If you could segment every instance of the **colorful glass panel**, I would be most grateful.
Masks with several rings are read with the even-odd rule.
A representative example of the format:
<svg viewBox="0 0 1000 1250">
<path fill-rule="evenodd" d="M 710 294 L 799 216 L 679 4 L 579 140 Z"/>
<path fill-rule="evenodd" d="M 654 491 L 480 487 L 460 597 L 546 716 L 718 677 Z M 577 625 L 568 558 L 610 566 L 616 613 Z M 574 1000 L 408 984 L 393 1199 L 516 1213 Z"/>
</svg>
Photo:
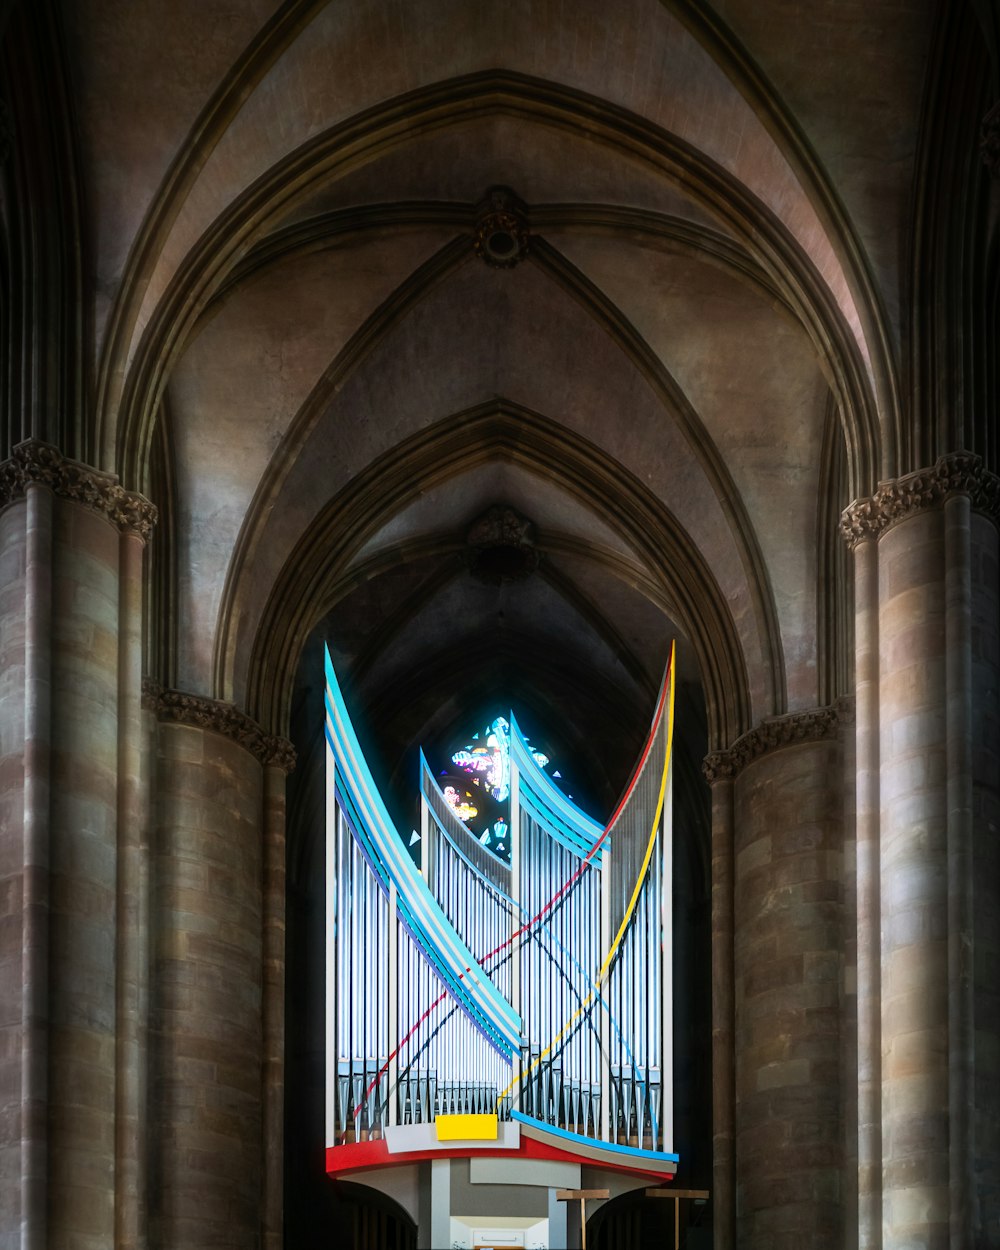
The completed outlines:
<svg viewBox="0 0 1000 1250">
<path fill-rule="evenodd" d="M 472 785 L 479 788 L 481 798 L 463 788 L 457 777 L 442 771 L 439 780 L 443 794 L 457 815 L 476 835 L 481 843 L 503 858 L 509 858 L 508 821 L 498 810 L 498 805 L 507 803 L 510 795 L 510 724 L 506 717 L 497 716 L 451 756 L 451 762 Z M 532 755 L 541 768 L 546 768 L 551 761 L 544 752 L 531 748 Z"/>
</svg>

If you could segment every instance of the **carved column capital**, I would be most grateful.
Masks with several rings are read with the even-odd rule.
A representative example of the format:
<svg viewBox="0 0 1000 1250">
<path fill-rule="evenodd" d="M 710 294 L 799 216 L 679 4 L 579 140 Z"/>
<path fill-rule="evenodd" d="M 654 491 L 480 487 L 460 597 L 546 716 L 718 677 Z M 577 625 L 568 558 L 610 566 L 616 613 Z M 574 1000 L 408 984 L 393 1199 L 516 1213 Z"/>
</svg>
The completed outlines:
<svg viewBox="0 0 1000 1250">
<path fill-rule="evenodd" d="M 717 782 L 731 780 L 735 777 L 735 770 L 733 757 L 731 751 L 725 750 L 709 753 L 702 762 L 702 772 L 709 784 L 714 786 Z"/>
<path fill-rule="evenodd" d="M 276 766 L 287 774 L 295 768 L 296 755 L 292 745 L 285 737 L 266 735 L 256 721 L 230 703 L 163 687 L 148 678 L 143 681 L 143 706 L 154 712 L 160 722 L 185 725 L 217 733 L 238 743 L 257 758 L 263 767 Z"/>
<path fill-rule="evenodd" d="M 16 444 L 9 459 L 0 464 L 0 508 L 23 497 L 31 484 L 44 485 L 59 497 L 85 506 L 103 515 L 121 532 L 134 533 L 145 541 L 150 536 L 158 515 L 156 507 L 138 493 L 126 491 L 119 483 L 117 477 L 65 457 L 56 447 L 35 439 Z"/>
<path fill-rule="evenodd" d="M 115 490 L 120 492 L 120 496 L 108 510 L 109 518 L 121 532 L 134 534 L 144 542 L 148 541 L 158 518 L 157 507 L 137 493 L 127 492 L 117 486 Z"/>
<path fill-rule="evenodd" d="M 142 681 L 141 694 L 141 707 L 158 715 L 161 698 L 164 692 L 164 687 L 149 677 L 144 677 Z"/>
<path fill-rule="evenodd" d="M 272 766 L 277 768 L 287 775 L 293 771 L 296 765 L 297 759 L 295 748 L 289 740 L 280 736 L 265 736 L 262 741 L 261 763 L 266 767 Z"/>
<path fill-rule="evenodd" d="M 833 705 L 837 716 L 839 726 L 850 727 L 856 725 L 856 698 L 853 694 L 839 697 Z"/>
<path fill-rule="evenodd" d="M 841 724 L 853 722 L 853 700 L 848 698 L 833 705 L 766 719 L 753 729 L 743 735 L 727 750 L 712 753 L 703 760 L 702 770 L 710 785 L 722 780 L 735 779 L 747 765 L 767 753 L 789 746 L 836 739 Z"/>
<path fill-rule="evenodd" d="M 873 496 L 855 501 L 844 510 L 841 519 L 841 532 L 852 550 L 863 540 L 879 537 L 890 526 L 918 511 L 941 504 L 949 495 L 962 494 L 969 496 L 973 509 L 1000 521 L 1000 478 L 985 468 L 981 457 L 968 452 L 958 452 L 940 458 L 933 467 L 881 483 Z"/>
</svg>

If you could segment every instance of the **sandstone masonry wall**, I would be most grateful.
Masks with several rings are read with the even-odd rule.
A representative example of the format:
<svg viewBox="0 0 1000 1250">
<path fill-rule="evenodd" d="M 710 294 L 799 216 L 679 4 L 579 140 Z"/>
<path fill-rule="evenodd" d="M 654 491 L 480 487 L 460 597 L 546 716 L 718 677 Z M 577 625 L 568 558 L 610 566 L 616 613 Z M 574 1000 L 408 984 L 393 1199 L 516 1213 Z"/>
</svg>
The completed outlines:
<svg viewBox="0 0 1000 1250">
<path fill-rule="evenodd" d="M 260 1245 L 262 1024 L 262 771 L 259 761 L 241 744 L 211 730 L 184 724 L 160 723 L 158 732 L 157 793 L 154 838 L 153 942 L 153 1075 L 151 1088 L 154 1147 L 150 1184 L 156 1245 L 164 1250 L 205 1250 L 222 1246 L 250 1250 Z"/>
<path fill-rule="evenodd" d="M 836 739 L 798 744 L 771 751 L 748 764 L 735 781 L 735 934 L 737 1162 L 739 1246 L 753 1250 L 792 1250 L 807 1244 L 816 1250 L 841 1246 L 844 1153 L 840 1085 L 841 957 L 843 910 L 842 861 L 843 827 L 840 751 Z"/>
<path fill-rule="evenodd" d="M 7 1196 L 3 1207 L 11 1214 L 0 1229 L 0 1249 L 13 1250 L 19 1245 L 21 1152 L 20 1139 L 21 1103 L 23 871 L 25 656 L 25 618 L 26 502 L 21 500 L 0 511 L 0 830 L 4 831 L 0 841 L 0 1188 Z"/>
</svg>

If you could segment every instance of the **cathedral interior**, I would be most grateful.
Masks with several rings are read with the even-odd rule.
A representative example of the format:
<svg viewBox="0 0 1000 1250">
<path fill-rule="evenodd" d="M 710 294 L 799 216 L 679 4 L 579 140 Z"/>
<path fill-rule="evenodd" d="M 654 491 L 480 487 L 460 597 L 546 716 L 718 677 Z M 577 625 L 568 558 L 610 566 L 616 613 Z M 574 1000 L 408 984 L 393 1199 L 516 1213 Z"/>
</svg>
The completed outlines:
<svg viewBox="0 0 1000 1250">
<path fill-rule="evenodd" d="M 997 335 L 1000 268 L 1000 6 L 993 0 L 692 0 L 0 0 L 0 1250 L 433 1250 L 422 1209 L 324 1171 L 324 645 L 399 826 L 411 828 L 419 749 L 443 760 L 487 718 L 512 707 L 589 812 L 608 818 L 643 747 L 672 642 L 676 642 L 672 955 L 677 1185 L 711 1194 L 682 1211 L 687 1250 L 996 1250 L 1000 1245 L 1000 510 Z M 671 1245 L 673 1212 L 638 1189 L 587 1207 L 590 1247 Z"/>
</svg>

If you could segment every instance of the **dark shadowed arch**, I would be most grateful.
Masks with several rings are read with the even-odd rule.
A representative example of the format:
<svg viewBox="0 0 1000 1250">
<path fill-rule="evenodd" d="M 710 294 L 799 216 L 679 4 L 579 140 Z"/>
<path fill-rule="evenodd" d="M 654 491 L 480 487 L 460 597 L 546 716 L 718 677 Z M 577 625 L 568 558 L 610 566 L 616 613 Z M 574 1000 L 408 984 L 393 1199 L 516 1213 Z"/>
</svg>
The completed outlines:
<svg viewBox="0 0 1000 1250">
<path fill-rule="evenodd" d="M 598 447 L 548 418 L 501 399 L 448 417 L 407 439 L 357 477 L 320 513 L 289 557 L 271 593 L 251 654 L 247 687 L 247 710 L 264 723 L 284 727 L 288 722 L 288 701 L 296 664 L 307 637 L 328 603 L 328 589 L 364 541 L 419 492 L 481 463 L 500 459 L 517 463 L 581 501 L 637 551 L 650 576 L 661 583 L 673 614 L 696 654 L 706 701 L 710 741 L 716 750 L 749 728 L 750 702 L 745 661 L 725 598 L 706 562 L 666 505 L 624 467 L 608 458 Z M 229 647 L 241 610 L 241 588 L 235 587 L 219 630 L 218 649 Z"/>
</svg>

